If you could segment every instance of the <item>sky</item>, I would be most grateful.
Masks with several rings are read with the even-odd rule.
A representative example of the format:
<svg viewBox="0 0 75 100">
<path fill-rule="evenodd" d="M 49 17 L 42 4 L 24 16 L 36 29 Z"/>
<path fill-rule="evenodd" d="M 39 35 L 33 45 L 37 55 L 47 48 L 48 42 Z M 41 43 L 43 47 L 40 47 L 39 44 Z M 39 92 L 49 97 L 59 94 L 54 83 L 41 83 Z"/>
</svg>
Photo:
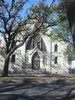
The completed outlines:
<svg viewBox="0 0 75 100">
<path fill-rule="evenodd" d="M 28 0 L 30 4 L 36 4 L 40 1 L 42 0 Z M 53 0 L 46 0 L 46 2 L 47 4 Z M 4 1 L 11 2 L 11 0 L 10 0 L 6 0 Z"/>
<path fill-rule="evenodd" d="M 38 3 L 39 2 L 43 0 L 28 0 L 28 1 L 25 6 L 24 9 L 26 10 L 33 5 L 37 5 Z M 49 4 L 54 0 L 45 0 L 45 2 L 47 5 L 51 5 Z M 10 3 L 12 1 L 10 0 L 4 0 Z M 58 0 L 55 0 L 56 4 L 58 3 Z M 14 0 L 17 1 L 19 0 Z"/>
<path fill-rule="evenodd" d="M 40 0 L 29 0 L 25 7 L 25 9 L 26 9 L 32 6 L 33 5 L 37 5 L 39 1 L 42 1 Z M 53 0 L 46 0 L 46 4 L 48 4 Z"/>
<path fill-rule="evenodd" d="M 28 0 L 28 1 L 24 8 L 26 10 L 33 5 L 37 5 L 39 1 L 43 1 L 41 0 Z M 49 5 L 51 4 L 49 3 L 53 0 L 46 0 L 45 3 Z M 21 14 L 23 17 L 25 14 L 25 12 L 23 10 Z M 5 0 L 6 2 L 11 3 L 12 0 Z M 19 1 L 17 0 L 16 0 L 14 1 Z"/>
<path fill-rule="evenodd" d="M 28 1 L 24 7 L 24 11 L 23 9 L 20 15 L 24 18 L 22 19 L 25 19 L 26 15 L 25 11 L 29 11 L 27 9 L 31 7 L 33 5 L 37 5 L 38 3 L 39 2 L 43 0 L 28 0 Z M 45 2 L 47 5 L 51 5 L 49 4 L 54 0 L 45 0 Z M 12 0 L 5 0 L 5 2 L 11 3 Z M 14 0 L 17 1 L 19 0 Z M 57 2 L 58 0 L 55 1 Z"/>
<path fill-rule="evenodd" d="M 38 3 L 39 2 L 43 0 L 28 0 L 28 1 L 25 6 L 24 9 L 26 10 L 33 5 L 37 5 Z M 48 5 L 50 5 L 53 0 L 45 0 L 45 3 Z M 11 3 L 12 0 L 4 0 L 7 2 Z M 58 0 L 55 0 L 55 3 L 58 4 Z M 16 0 L 14 1 L 19 1 L 17 0 Z"/>
<path fill-rule="evenodd" d="M 43 1 L 41 0 L 28 0 L 28 1 L 24 7 L 24 11 L 21 12 L 21 13 L 24 17 L 25 11 L 27 11 L 27 9 L 33 5 L 37 5 L 39 1 Z M 45 0 L 45 2 L 47 5 L 51 5 L 49 4 L 54 0 Z M 11 0 L 4 0 L 6 1 L 10 3 L 11 3 Z M 17 1 L 19 0 L 14 0 Z M 56 0 L 56 1 L 57 1 L 58 0 Z"/>
<path fill-rule="evenodd" d="M 26 9 L 32 6 L 32 5 L 36 5 L 41 1 L 43 0 L 28 0 L 27 4 L 26 4 L 24 9 Z M 45 0 L 45 2 L 49 7 L 50 5 L 51 4 L 53 0 Z M 55 3 L 58 4 L 58 0 L 55 0 Z"/>
<path fill-rule="evenodd" d="M 28 3 L 27 3 L 27 8 L 29 8 L 32 4 L 37 5 L 37 4 L 39 1 L 42 1 L 42 0 L 28 0 Z M 50 3 L 52 2 L 52 0 L 45 0 L 45 3 L 47 4 L 50 5 Z M 7 0 L 7 2 L 11 2 L 11 0 Z M 57 2 L 57 0 L 56 1 Z M 6 0 L 5 0 L 6 1 Z"/>
<path fill-rule="evenodd" d="M 29 0 L 28 2 L 28 6 L 29 8 L 32 4 L 37 5 L 38 2 L 43 0 Z M 49 5 L 50 5 L 50 3 L 54 0 L 45 0 L 45 3 Z M 58 0 L 55 1 L 57 2 Z"/>
</svg>

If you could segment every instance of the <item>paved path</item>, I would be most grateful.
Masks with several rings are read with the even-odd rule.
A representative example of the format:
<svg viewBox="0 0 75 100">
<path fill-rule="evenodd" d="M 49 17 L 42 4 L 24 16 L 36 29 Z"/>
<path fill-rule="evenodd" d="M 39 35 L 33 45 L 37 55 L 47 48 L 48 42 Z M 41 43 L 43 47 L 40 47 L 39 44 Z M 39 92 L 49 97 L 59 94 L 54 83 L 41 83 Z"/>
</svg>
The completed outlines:
<svg viewBox="0 0 75 100">
<path fill-rule="evenodd" d="M 13 82 L 12 84 L 12 82 L 8 82 L 0 83 L 0 100 L 75 100 L 75 81 L 66 81 L 65 79 L 61 80 L 62 79 L 58 80 L 50 80 L 49 78 L 45 80 L 45 77 L 42 77 L 43 80 L 41 82 L 41 78 L 39 81 L 36 76 L 35 79 L 33 78 L 30 79 L 30 78 L 23 80 L 23 82 L 19 82 L 17 83 Z"/>
</svg>

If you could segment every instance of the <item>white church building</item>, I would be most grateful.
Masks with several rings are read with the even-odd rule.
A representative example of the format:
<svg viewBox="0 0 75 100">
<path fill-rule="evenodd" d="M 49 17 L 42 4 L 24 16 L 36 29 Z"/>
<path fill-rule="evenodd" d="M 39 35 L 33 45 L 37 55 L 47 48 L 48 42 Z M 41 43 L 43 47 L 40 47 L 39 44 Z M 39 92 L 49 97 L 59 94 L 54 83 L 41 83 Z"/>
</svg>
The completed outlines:
<svg viewBox="0 0 75 100">
<path fill-rule="evenodd" d="M 52 30 L 50 27 L 49 30 L 44 34 L 40 33 L 32 36 L 28 38 L 26 42 L 25 41 L 24 45 L 17 49 L 11 57 L 10 62 L 10 66 L 9 71 L 15 73 L 17 72 L 22 73 L 26 72 L 27 70 L 32 71 L 37 71 L 50 73 L 57 74 L 55 73 L 60 74 L 68 74 L 69 72 L 69 67 L 67 59 L 67 56 L 65 55 L 65 51 L 67 47 L 67 43 L 62 40 L 63 39 L 56 40 L 52 40 L 50 36 L 50 35 L 52 31 Z M 0 62 L 2 65 L 3 66 L 2 62 L 0 60 Z M 4 61 L 4 57 L 2 60 Z"/>
</svg>

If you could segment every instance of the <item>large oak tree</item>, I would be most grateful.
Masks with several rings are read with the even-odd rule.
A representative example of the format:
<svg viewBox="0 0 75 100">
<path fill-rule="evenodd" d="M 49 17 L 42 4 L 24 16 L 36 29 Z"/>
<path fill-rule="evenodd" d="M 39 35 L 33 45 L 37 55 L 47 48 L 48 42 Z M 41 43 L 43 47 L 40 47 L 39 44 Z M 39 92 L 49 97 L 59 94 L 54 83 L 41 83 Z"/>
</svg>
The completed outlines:
<svg viewBox="0 0 75 100">
<path fill-rule="evenodd" d="M 62 4 L 56 5 L 55 2 L 54 4 L 55 0 L 53 0 L 49 3 L 51 4 L 46 4 L 45 0 L 41 0 L 37 5 L 33 5 L 28 9 L 26 9 L 27 5 L 27 2 L 28 4 L 29 0 L 10 0 L 10 2 L 9 2 L 6 0 L 1 0 L 0 3 L 0 32 L 3 37 L 5 41 L 5 52 L 6 56 L 5 57 L 5 61 L 4 65 L 3 72 L 2 76 L 8 76 L 8 72 L 9 66 L 10 57 L 16 49 L 17 49 L 24 44 L 28 37 L 34 35 L 32 34 L 36 34 L 40 31 L 42 31 L 44 34 L 45 32 L 48 27 L 60 25 L 60 24 L 63 25 L 63 20 L 65 20 L 65 15 L 63 14 L 63 8 Z M 25 9 L 25 13 L 24 11 Z M 62 13 L 60 13 L 61 11 Z"/>
<path fill-rule="evenodd" d="M 26 0 L 10 0 L 10 2 L 6 0 L 1 0 L 0 3 L 0 33 L 3 37 L 5 42 L 5 61 L 4 65 L 3 72 L 2 76 L 8 76 L 8 72 L 9 66 L 10 57 L 16 49 L 23 45 L 27 39 L 27 38 L 33 34 L 36 34 L 36 32 L 42 30 L 44 28 L 46 28 L 50 26 L 52 26 L 57 23 L 55 23 L 49 20 L 49 19 L 52 14 L 53 10 L 52 5 L 55 0 L 52 0 L 52 1 L 49 6 L 45 5 L 44 6 L 44 1 L 42 0 L 42 2 L 39 2 L 38 6 L 32 6 L 29 10 L 28 9 L 27 10 L 26 10 L 26 4 L 30 1 Z M 24 9 L 26 12 L 24 14 Z M 28 10 L 28 13 L 27 12 L 27 11 Z M 49 25 L 48 23 L 49 21 Z"/>
</svg>

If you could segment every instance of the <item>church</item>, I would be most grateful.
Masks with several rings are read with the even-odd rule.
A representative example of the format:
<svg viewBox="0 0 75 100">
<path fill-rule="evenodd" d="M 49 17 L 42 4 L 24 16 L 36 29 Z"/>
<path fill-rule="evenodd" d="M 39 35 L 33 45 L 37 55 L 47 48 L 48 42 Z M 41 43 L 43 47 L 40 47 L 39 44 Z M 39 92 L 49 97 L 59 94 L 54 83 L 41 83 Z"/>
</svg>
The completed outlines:
<svg viewBox="0 0 75 100">
<path fill-rule="evenodd" d="M 28 71 L 40 72 L 45 73 L 60 74 L 67 74 L 69 73 L 68 68 L 69 70 L 69 66 L 68 62 L 66 54 L 65 56 L 65 51 L 67 47 L 68 44 L 61 39 L 56 40 L 52 40 L 52 37 L 51 39 L 50 35 L 52 31 L 51 27 L 50 29 L 49 27 L 47 32 L 43 34 L 42 32 L 38 34 L 33 34 L 35 35 L 30 36 L 24 44 L 24 45 L 17 49 L 12 55 L 10 61 L 10 66 L 9 71 L 12 73 L 24 73 Z"/>
</svg>

